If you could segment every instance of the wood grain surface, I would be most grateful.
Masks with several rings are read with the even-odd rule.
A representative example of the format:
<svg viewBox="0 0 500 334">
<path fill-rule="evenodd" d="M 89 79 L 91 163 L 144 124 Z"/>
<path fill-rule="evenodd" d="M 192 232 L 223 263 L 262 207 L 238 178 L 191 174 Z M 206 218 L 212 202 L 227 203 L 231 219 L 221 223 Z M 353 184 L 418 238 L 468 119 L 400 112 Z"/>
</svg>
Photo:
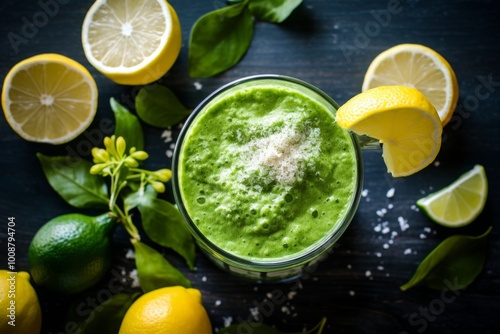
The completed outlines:
<svg viewBox="0 0 500 334">
<path fill-rule="evenodd" d="M 330 257 L 301 279 L 288 283 L 260 285 L 231 276 L 219 270 L 198 251 L 195 271 L 191 272 L 179 257 L 166 249 L 157 248 L 201 290 L 214 330 L 254 318 L 258 311 L 265 323 L 288 332 L 300 332 L 315 325 L 323 317 L 329 318 L 324 333 L 498 333 L 500 329 L 500 190 L 500 42 L 500 6 L 498 1 L 446 0 L 306 0 L 289 19 L 280 25 L 256 22 L 253 42 L 249 51 L 237 66 L 213 78 L 201 79 L 190 78 L 187 73 L 188 42 L 190 29 L 198 17 L 225 4 L 223 0 L 170 0 L 179 15 L 183 32 L 183 46 L 177 62 L 160 83 L 171 88 L 186 106 L 193 108 L 215 89 L 228 82 L 249 75 L 268 73 L 284 74 L 307 81 L 323 90 L 341 104 L 360 91 L 364 74 L 372 59 L 383 50 L 400 43 L 420 43 L 435 49 L 451 63 L 459 80 L 460 96 L 456 118 L 445 128 L 443 146 L 435 164 L 410 177 L 394 179 L 388 175 L 379 151 L 364 151 L 364 193 L 356 216 Z M 95 120 L 88 131 L 99 128 L 100 121 L 113 118 L 109 103 L 111 96 L 130 107 L 138 88 L 117 85 L 97 72 L 86 60 L 81 45 L 81 25 L 92 0 L 1 0 L 0 5 L 0 75 L 2 81 L 13 64 L 38 53 L 54 52 L 66 55 L 82 63 L 93 74 L 99 89 L 99 109 Z M 69 206 L 48 185 L 35 154 L 41 152 L 47 155 L 71 155 L 78 153 L 88 159 L 89 131 L 66 145 L 55 146 L 26 142 L 15 134 L 2 116 L 0 126 L 0 269 L 7 266 L 6 236 L 8 217 L 16 218 L 17 268 L 28 271 L 27 250 L 34 233 L 48 220 L 62 214 L 81 211 Z M 454 234 L 478 235 L 489 226 L 493 226 L 488 257 L 484 270 L 471 286 L 456 293 L 417 288 L 402 292 L 398 287 L 409 279 L 422 259 L 443 239 Z M 456 230 L 439 227 L 414 207 L 417 199 L 448 184 L 476 164 L 484 164 L 489 180 L 489 196 L 485 210 L 472 225 Z M 66 325 L 66 312 L 71 306 L 105 287 L 115 273 L 121 277 L 123 291 L 133 291 L 129 275 L 135 264 L 125 256 L 131 246 L 124 231 L 120 230 L 115 235 L 113 270 L 96 289 L 77 296 L 58 296 L 36 287 L 43 309 L 43 333 L 73 333 Z M 150 168 L 169 167 L 173 141 L 165 141 L 164 130 L 144 125 Z M 57 8 L 50 16 L 41 4 L 57 3 Z M 34 30 L 29 31 L 26 24 L 38 20 Z M 400 225 L 402 219 L 410 226 L 403 232 Z M 172 201 L 170 185 L 164 198 Z M 386 196 L 390 188 L 396 189 L 393 197 Z M 21 36 L 21 41 L 13 42 L 13 35 Z M 252 333 L 247 327 L 242 327 L 241 333 Z M 273 300 L 277 293 L 287 297 Z M 174 140 L 179 127 L 172 129 Z"/>
</svg>

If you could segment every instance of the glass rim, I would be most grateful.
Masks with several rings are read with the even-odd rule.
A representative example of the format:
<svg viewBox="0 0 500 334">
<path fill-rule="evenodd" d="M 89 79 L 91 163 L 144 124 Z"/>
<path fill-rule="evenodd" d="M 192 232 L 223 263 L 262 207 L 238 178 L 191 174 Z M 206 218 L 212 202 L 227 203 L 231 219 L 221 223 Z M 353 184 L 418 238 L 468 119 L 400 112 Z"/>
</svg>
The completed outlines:
<svg viewBox="0 0 500 334">
<path fill-rule="evenodd" d="M 186 120 L 177 138 L 172 161 L 172 186 L 175 202 L 187 227 L 197 242 L 202 244 L 205 250 L 212 256 L 227 264 L 243 269 L 254 270 L 260 270 L 269 272 L 297 266 L 308 262 L 314 259 L 330 248 L 343 234 L 352 221 L 360 201 L 363 184 L 364 171 L 360 143 L 356 134 L 348 131 L 355 151 L 356 158 L 357 172 L 355 191 L 348 210 L 340 223 L 327 234 L 313 244 L 293 255 L 288 256 L 283 259 L 278 258 L 264 261 L 256 259 L 244 258 L 224 250 L 212 242 L 203 234 L 192 220 L 184 205 L 180 189 L 178 165 L 185 137 L 194 121 L 204 108 L 215 98 L 226 91 L 241 84 L 252 81 L 265 80 L 279 80 L 292 83 L 305 88 L 317 94 L 337 110 L 340 105 L 320 89 L 309 83 L 293 77 L 275 74 L 260 74 L 245 77 L 232 81 L 220 87 L 207 96 L 202 102 L 198 104 Z"/>
</svg>

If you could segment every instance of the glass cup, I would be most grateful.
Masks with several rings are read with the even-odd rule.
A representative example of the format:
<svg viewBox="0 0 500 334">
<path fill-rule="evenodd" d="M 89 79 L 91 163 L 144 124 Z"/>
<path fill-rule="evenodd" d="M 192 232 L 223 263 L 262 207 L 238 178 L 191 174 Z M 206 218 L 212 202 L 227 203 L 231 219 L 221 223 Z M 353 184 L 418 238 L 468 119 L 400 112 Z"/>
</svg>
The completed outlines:
<svg viewBox="0 0 500 334">
<path fill-rule="evenodd" d="M 175 201 L 185 222 L 200 248 L 217 266 L 235 275 L 257 281 L 284 281 L 296 278 L 303 273 L 315 270 L 317 264 L 329 256 L 333 247 L 347 228 L 354 216 L 358 206 L 362 189 L 363 169 L 360 141 L 357 136 L 349 132 L 350 144 L 354 148 L 357 172 L 356 181 L 348 209 L 338 223 L 325 235 L 317 242 L 304 251 L 300 251 L 293 255 L 282 258 L 264 259 L 250 259 L 238 256 L 223 249 L 214 243 L 202 233 L 193 220 L 185 205 L 185 199 L 183 193 L 183 181 L 180 172 L 179 164 L 183 157 L 183 146 L 186 142 L 186 138 L 190 136 L 191 126 L 212 104 L 220 101 L 229 93 L 244 87 L 270 83 L 283 86 L 299 92 L 312 99 L 334 114 L 339 106 L 333 99 L 317 88 L 303 81 L 293 78 L 280 75 L 258 75 L 244 78 L 234 81 L 218 89 L 201 102 L 187 120 L 179 135 L 173 157 L 172 169 L 173 173 L 172 182 Z M 369 138 L 362 138 L 367 143 L 371 142 Z"/>
</svg>

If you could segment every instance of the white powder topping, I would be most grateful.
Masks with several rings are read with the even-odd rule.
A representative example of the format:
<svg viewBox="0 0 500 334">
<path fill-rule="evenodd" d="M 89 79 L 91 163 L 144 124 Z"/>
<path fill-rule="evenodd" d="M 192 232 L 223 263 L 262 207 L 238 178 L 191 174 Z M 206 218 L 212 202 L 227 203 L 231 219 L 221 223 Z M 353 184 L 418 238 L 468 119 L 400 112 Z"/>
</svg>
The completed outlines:
<svg viewBox="0 0 500 334">
<path fill-rule="evenodd" d="M 395 188 L 392 188 L 388 190 L 386 194 L 387 199 L 388 198 L 392 198 L 394 196 L 395 192 Z"/>
<path fill-rule="evenodd" d="M 255 139 L 248 143 L 244 148 L 248 153 L 243 152 L 252 162 L 249 167 L 251 171 L 257 169 L 266 173 L 273 179 L 284 185 L 292 185 L 295 181 L 301 177 L 301 162 L 318 155 L 319 151 L 318 141 L 319 133 L 319 129 L 312 129 L 308 135 L 304 133 L 288 127 L 284 127 L 280 132 L 274 133 L 267 137 Z"/>
</svg>

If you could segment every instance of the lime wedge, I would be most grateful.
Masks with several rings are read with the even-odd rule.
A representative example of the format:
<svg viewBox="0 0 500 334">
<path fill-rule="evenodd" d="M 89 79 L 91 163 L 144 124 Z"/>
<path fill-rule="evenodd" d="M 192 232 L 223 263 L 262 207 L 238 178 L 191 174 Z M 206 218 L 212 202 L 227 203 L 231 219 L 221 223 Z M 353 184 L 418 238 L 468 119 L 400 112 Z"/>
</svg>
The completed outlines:
<svg viewBox="0 0 500 334">
<path fill-rule="evenodd" d="M 475 164 L 474 168 L 460 176 L 458 179 L 448 186 L 417 201 L 417 205 L 435 222 L 444 226 L 451 227 L 461 227 L 469 224 L 482 212 L 487 198 L 488 188 L 488 184 L 486 174 L 483 166 Z"/>
</svg>

